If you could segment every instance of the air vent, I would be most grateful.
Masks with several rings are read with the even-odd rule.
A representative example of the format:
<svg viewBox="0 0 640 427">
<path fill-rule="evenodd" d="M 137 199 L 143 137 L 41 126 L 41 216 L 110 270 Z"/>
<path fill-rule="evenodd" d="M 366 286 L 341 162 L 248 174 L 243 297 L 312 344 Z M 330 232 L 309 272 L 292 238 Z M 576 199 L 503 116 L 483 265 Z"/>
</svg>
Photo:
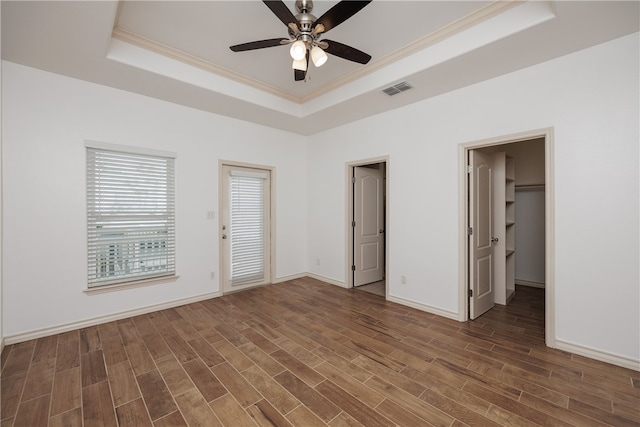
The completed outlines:
<svg viewBox="0 0 640 427">
<path fill-rule="evenodd" d="M 412 88 L 410 84 L 405 81 L 394 85 L 389 87 L 385 89 L 383 89 L 383 92 L 390 96 L 392 96 Z"/>
</svg>

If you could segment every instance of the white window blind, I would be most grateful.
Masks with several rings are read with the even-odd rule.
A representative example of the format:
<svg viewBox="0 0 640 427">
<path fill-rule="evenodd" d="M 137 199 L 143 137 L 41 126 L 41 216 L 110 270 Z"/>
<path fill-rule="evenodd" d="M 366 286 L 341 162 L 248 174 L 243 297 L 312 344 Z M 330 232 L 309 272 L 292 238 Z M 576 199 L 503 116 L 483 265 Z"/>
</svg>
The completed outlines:
<svg viewBox="0 0 640 427">
<path fill-rule="evenodd" d="M 265 229 L 264 225 L 265 219 L 265 181 L 267 177 L 267 173 L 245 172 L 234 171 L 230 171 L 229 184 L 229 200 L 230 222 L 229 234 L 230 242 L 230 277 L 232 286 L 240 285 L 263 280 L 265 273 Z"/>
<path fill-rule="evenodd" d="M 88 268 L 88 285 L 94 287 L 170 275 L 175 275 L 175 223 L 174 158 L 144 154 L 137 154 L 87 147 Z"/>
</svg>

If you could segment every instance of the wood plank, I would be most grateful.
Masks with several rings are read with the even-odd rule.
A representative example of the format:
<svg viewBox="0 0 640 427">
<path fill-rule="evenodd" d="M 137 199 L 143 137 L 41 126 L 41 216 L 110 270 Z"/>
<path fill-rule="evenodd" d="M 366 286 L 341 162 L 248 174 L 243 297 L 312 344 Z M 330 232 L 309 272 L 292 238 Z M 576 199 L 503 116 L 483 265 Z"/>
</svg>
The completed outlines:
<svg viewBox="0 0 640 427">
<path fill-rule="evenodd" d="M 321 419 L 325 422 L 329 421 L 340 413 L 341 410 L 330 401 L 328 400 L 289 371 L 285 371 L 273 378 Z"/>
<path fill-rule="evenodd" d="M 54 335 L 52 336 L 44 337 L 37 340 L 32 358 L 32 363 L 41 362 L 45 360 L 55 359 L 57 351 L 58 335 Z"/>
<path fill-rule="evenodd" d="M 141 397 L 116 408 L 116 415 L 119 427 L 152 427 L 152 423 L 147 412 L 145 405 Z"/>
<path fill-rule="evenodd" d="M 27 376 L 21 400 L 26 401 L 46 394 L 50 394 L 52 389 L 55 369 L 55 359 L 49 359 L 36 363 L 32 363 Z"/>
<path fill-rule="evenodd" d="M 104 381 L 99 383 L 93 384 L 82 388 L 83 416 L 83 423 L 85 427 L 93 426 L 116 427 L 117 423 L 115 414 L 115 410 L 111 398 L 108 382 Z"/>
<path fill-rule="evenodd" d="M 125 348 L 130 363 L 136 375 L 140 375 L 156 368 L 153 360 L 144 344 L 140 338 L 140 342 L 130 342 L 125 344 Z"/>
<path fill-rule="evenodd" d="M 32 356 L 35 346 L 35 341 L 33 341 L 17 344 L 11 347 L 10 351 L 1 374 L 2 379 L 16 375 L 25 374 L 28 372 Z"/>
<path fill-rule="evenodd" d="M 279 350 L 270 354 L 274 359 L 284 366 L 297 377 L 312 387 L 315 386 L 324 380 L 323 376 L 319 374 L 313 369 L 305 364 L 295 357 L 283 350 Z"/>
<path fill-rule="evenodd" d="M 231 365 L 225 362 L 211 368 L 211 370 L 218 379 L 235 398 L 242 407 L 245 408 L 257 402 L 262 399 L 262 397 L 249 382 L 244 379 Z"/>
<path fill-rule="evenodd" d="M 60 339 L 59 340 L 57 348 L 56 367 L 56 372 L 81 366 L 80 365 L 80 357 L 79 340 L 71 340 L 71 341 Z"/>
<path fill-rule="evenodd" d="M 235 400 L 229 393 L 209 403 L 211 407 L 224 426 L 235 427 L 255 427 L 255 424 L 252 419 Z"/>
<path fill-rule="evenodd" d="M 48 427 L 67 427 L 82 426 L 82 409 L 79 407 L 74 409 L 55 416 L 49 418 L 49 422 Z"/>
<path fill-rule="evenodd" d="M 448 426 L 453 422 L 454 418 L 421 400 L 417 397 L 385 381 L 377 376 L 375 376 L 365 382 L 366 384 L 390 400 L 406 409 L 415 415 L 428 421 L 436 425 Z"/>
<path fill-rule="evenodd" d="M 20 400 L 27 375 L 26 371 L 25 373 L 19 374 L 0 380 L 0 419 L 3 420 L 15 416 Z"/>
<path fill-rule="evenodd" d="M 102 350 L 98 350 L 94 351 L 88 352 L 81 354 L 81 368 L 82 386 L 84 387 L 104 381 L 107 379 L 106 369 Z"/>
<path fill-rule="evenodd" d="M 85 353 L 94 351 L 102 349 L 98 326 L 91 326 L 91 327 L 83 328 L 79 330 L 80 336 L 80 352 Z"/>
<path fill-rule="evenodd" d="M 281 413 L 286 414 L 296 407 L 300 405 L 300 402 L 288 392 L 268 374 L 258 367 L 254 365 L 241 373 L 267 400 L 267 401 Z"/>
<path fill-rule="evenodd" d="M 211 408 L 200 393 L 194 388 L 186 392 L 175 397 L 176 402 L 187 422 L 190 427 L 222 427 L 222 425 L 213 412 Z"/>
<path fill-rule="evenodd" d="M 327 424 L 317 416 L 313 412 L 303 405 L 301 405 L 285 416 L 291 421 L 294 426 L 315 427 L 326 427 Z"/>
<path fill-rule="evenodd" d="M 223 356 L 212 346 L 202 337 L 198 337 L 197 339 L 193 339 L 188 341 L 189 345 L 193 348 L 202 361 L 209 367 L 212 367 L 224 362 L 226 361 Z"/>
<path fill-rule="evenodd" d="M 23 427 L 46 426 L 48 421 L 48 413 L 50 401 L 50 395 L 48 394 L 30 400 L 21 402 L 13 423 L 14 427 Z"/>
<path fill-rule="evenodd" d="M 119 335 L 117 336 L 112 336 L 102 339 L 102 349 L 104 356 L 106 365 L 109 366 L 129 360 L 123 344 Z"/>
<path fill-rule="evenodd" d="M 154 421 L 167 415 L 177 410 L 177 407 L 158 370 L 153 370 L 137 376 L 137 381 L 139 385 L 143 398 L 152 420 Z"/>
<path fill-rule="evenodd" d="M 171 335 L 169 336 L 165 336 L 164 339 L 168 346 L 171 350 L 180 363 L 184 363 L 195 359 L 198 357 L 194 350 L 189 345 L 183 338 L 178 335 Z"/>
<path fill-rule="evenodd" d="M 248 414 L 259 427 L 294 427 L 283 415 L 281 415 L 267 400 L 263 399 L 247 408 L 246 409 Z"/>
<path fill-rule="evenodd" d="M 50 416 L 54 416 L 81 407 L 81 395 L 82 389 L 81 374 L 80 367 L 74 368 L 62 371 L 56 373 L 54 378 L 51 405 L 50 412 Z"/>
<path fill-rule="evenodd" d="M 110 366 L 108 372 L 108 378 L 115 406 L 119 406 L 139 398 L 140 397 L 140 393 L 134 373 L 128 361 L 124 361 Z"/>
<path fill-rule="evenodd" d="M 174 396 L 185 392 L 195 387 L 183 367 L 178 362 L 173 355 L 161 359 L 156 362 L 158 369 L 169 389 Z"/>
<path fill-rule="evenodd" d="M 189 427 L 179 410 L 172 413 L 162 418 L 157 420 L 153 422 L 154 427 Z"/>
<path fill-rule="evenodd" d="M 191 380 L 202 394 L 206 401 L 210 402 L 228 393 L 225 388 L 200 359 L 197 359 L 190 362 L 183 364 L 185 370 L 191 379 Z"/>
<path fill-rule="evenodd" d="M 359 422 L 366 426 L 392 427 L 396 425 L 381 414 L 371 410 L 371 408 L 342 389 L 330 381 L 326 380 L 315 387 L 316 391 L 329 400 Z"/>
</svg>

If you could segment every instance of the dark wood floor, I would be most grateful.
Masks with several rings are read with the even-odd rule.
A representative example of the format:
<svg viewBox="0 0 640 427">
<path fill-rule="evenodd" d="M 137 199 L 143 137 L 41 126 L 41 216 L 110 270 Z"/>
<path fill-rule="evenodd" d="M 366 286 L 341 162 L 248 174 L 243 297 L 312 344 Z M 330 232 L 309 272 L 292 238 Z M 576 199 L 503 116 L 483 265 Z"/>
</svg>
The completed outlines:
<svg viewBox="0 0 640 427">
<path fill-rule="evenodd" d="M 310 279 L 300 279 L 6 347 L 2 354 L 1 397 L 1 426 L 290 426 L 425 426 L 546 425 L 551 426 L 640 425 L 640 373 L 547 348 L 544 344 L 543 291 L 520 287 L 509 307 L 498 306 L 474 322 L 460 323 L 385 301 L 382 297 L 355 290 L 346 290 Z"/>
</svg>

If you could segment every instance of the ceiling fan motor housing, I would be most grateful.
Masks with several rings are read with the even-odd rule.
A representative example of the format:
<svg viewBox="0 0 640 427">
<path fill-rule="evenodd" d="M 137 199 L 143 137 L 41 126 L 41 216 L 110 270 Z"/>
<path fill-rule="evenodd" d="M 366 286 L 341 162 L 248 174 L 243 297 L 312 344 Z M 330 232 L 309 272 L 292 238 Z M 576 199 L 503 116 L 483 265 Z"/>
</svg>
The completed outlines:
<svg viewBox="0 0 640 427">
<path fill-rule="evenodd" d="M 299 12 L 295 16 L 298 22 L 298 31 L 294 31 L 293 29 L 289 29 L 290 36 L 294 39 L 304 41 L 309 49 L 317 37 L 317 35 L 313 33 L 312 29 L 314 24 L 317 19 L 311 12 L 313 8 L 313 1 L 309 0 L 297 0 L 295 4 L 296 10 Z"/>
</svg>

